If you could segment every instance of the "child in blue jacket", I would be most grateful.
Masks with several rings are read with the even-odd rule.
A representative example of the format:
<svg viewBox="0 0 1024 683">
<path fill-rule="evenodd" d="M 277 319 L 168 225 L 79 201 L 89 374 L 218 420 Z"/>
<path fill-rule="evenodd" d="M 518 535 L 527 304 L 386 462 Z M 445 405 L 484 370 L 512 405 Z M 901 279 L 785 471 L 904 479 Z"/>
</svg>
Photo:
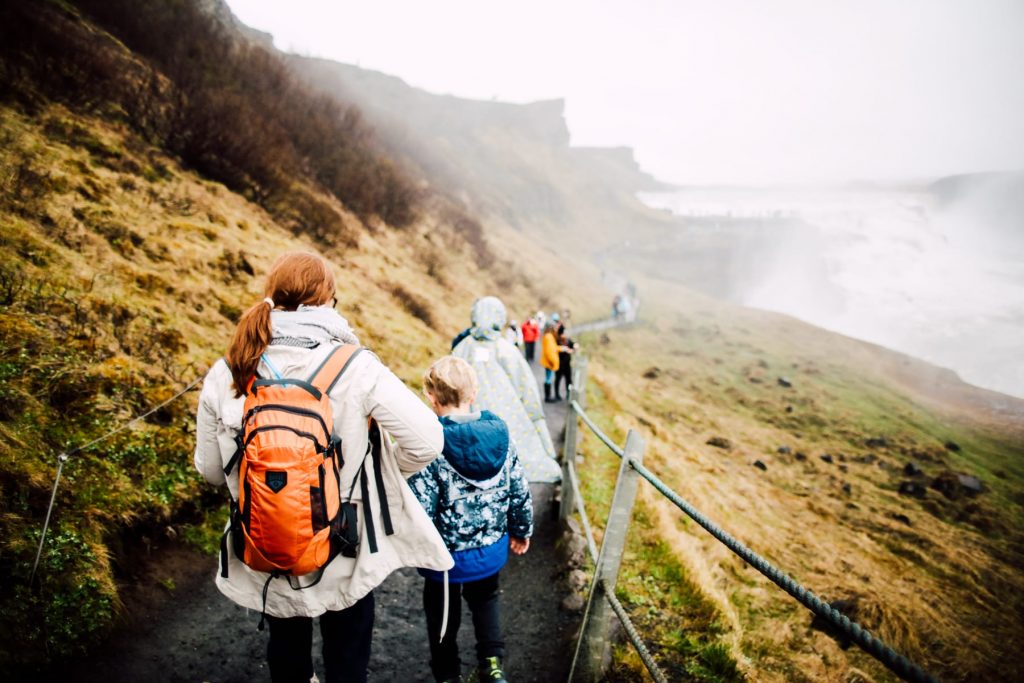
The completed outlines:
<svg viewBox="0 0 1024 683">
<path fill-rule="evenodd" d="M 477 392 L 477 379 L 471 364 L 449 355 L 435 362 L 424 375 L 424 390 L 442 424 L 445 440 L 443 455 L 408 482 L 440 532 L 455 562 L 447 577 L 451 593 L 445 618 L 445 579 L 443 573 L 420 569 L 425 578 L 423 594 L 431 656 L 431 669 L 437 681 L 459 681 L 462 674 L 457 642 L 461 613 L 461 598 L 465 599 L 471 611 L 475 630 L 479 680 L 497 683 L 506 680 L 501 667 L 505 649 L 499 622 L 499 573 L 510 552 L 521 555 L 527 552 L 532 531 L 532 501 L 528 484 L 505 423 L 490 411 L 472 412 L 471 407 Z"/>
</svg>

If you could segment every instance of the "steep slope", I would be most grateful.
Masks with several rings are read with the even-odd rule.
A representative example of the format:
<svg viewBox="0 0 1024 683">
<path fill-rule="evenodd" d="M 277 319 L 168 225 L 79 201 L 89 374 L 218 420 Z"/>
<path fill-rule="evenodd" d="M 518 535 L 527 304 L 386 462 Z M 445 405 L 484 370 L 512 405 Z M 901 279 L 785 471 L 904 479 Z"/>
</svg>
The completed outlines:
<svg viewBox="0 0 1024 683">
<path fill-rule="evenodd" d="M 535 310 L 538 304 L 583 307 L 554 260 L 517 235 L 488 230 L 442 198 L 420 192 L 412 218 L 389 223 L 384 205 L 361 204 L 361 198 L 381 196 L 319 176 L 295 172 L 288 159 L 265 166 L 287 192 L 254 182 L 245 156 L 192 156 L 165 129 L 139 125 L 140 108 L 122 98 L 148 83 L 158 86 L 156 104 L 170 106 L 183 91 L 154 58 L 135 53 L 70 4 L 25 2 L 6 5 L 2 14 L 4 36 L 0 75 L 6 97 L 0 104 L 0 457 L 0 570 L 6 578 L 0 590 L 0 666 L 15 671 L 79 651 L 101 638 L 122 608 L 120 583 L 132 576 L 137 547 L 174 536 L 205 545 L 223 514 L 223 493 L 200 484 L 191 464 L 194 394 L 172 403 L 132 429 L 73 456 L 66 466 L 35 584 L 27 583 L 48 502 L 58 453 L 86 443 L 167 398 L 204 371 L 222 352 L 240 312 L 260 299 L 261 277 L 277 254 L 296 249 L 319 251 L 337 267 L 339 309 L 350 318 L 360 337 L 414 388 L 421 372 L 465 323 L 474 298 L 498 291 L 513 311 Z M 370 170 L 392 164 L 363 137 L 361 152 Z M 217 73 L 218 96 L 239 86 L 229 74 Z M 189 3 L 153 2 L 140 9 L 162 6 L 187 12 Z M 550 288 L 541 294 L 531 283 L 544 273 Z M 205 91 L 194 83 L 188 97 L 201 97 Z M 393 182 L 377 174 L 364 182 Z M 292 101 L 301 103 L 301 90 L 292 90 Z M 315 169 L 315 161 L 294 168 Z"/>
<path fill-rule="evenodd" d="M 841 609 L 943 680 L 1016 680 L 1021 674 L 1024 561 L 1024 401 L 969 387 L 949 373 L 907 357 L 776 315 L 722 304 L 669 283 L 637 279 L 646 300 L 640 327 L 585 338 L 591 355 L 589 400 L 604 427 L 622 444 L 627 429 L 638 429 L 650 440 L 644 463 L 710 518 L 827 600 L 843 600 Z M 669 670 L 679 677 L 729 681 L 736 678 L 722 647 L 753 680 L 890 680 L 893 676 L 868 656 L 812 628 L 809 613 L 732 554 L 644 484 L 620 583 L 633 615 Z M 588 436 L 580 469 L 594 517 L 603 520 L 618 462 Z M 641 664 L 626 648 L 619 666 L 623 681 L 636 678 Z"/>
<path fill-rule="evenodd" d="M 60 656 L 100 639 L 120 608 L 120 583 L 131 576 L 128 548 L 173 535 L 207 543 L 222 508 L 220 493 L 200 486 L 190 467 L 192 404 L 174 403 L 137 428 L 74 457 L 67 466 L 37 585 L 26 585 L 59 451 L 88 441 L 168 396 L 219 357 L 239 312 L 259 298 L 259 278 L 278 252 L 296 248 L 319 250 L 338 267 L 340 306 L 366 343 L 414 387 L 424 366 L 464 324 L 473 297 L 497 290 L 515 311 L 571 305 L 578 320 L 606 307 L 591 255 L 614 267 L 614 246 L 626 238 L 652 240 L 676 223 L 635 203 L 631 193 L 651 186 L 624 151 L 570 149 L 559 102 L 525 106 L 465 102 L 418 92 L 386 77 L 319 62 L 313 80 L 331 96 L 344 128 L 362 142 L 321 146 L 336 151 L 354 146 L 366 165 L 330 155 L 320 166 L 292 162 L 309 141 L 289 135 L 287 107 L 263 123 L 291 146 L 282 163 L 244 155 L 258 133 L 236 125 L 226 155 L 188 144 L 207 137 L 172 136 L 185 91 L 174 78 L 186 73 L 112 35 L 66 2 L 10 3 L 3 8 L 0 188 L 0 572 L 13 579 L 0 586 L 1 666 Z M 1021 636 L 1021 405 L 1009 398 L 974 390 L 940 369 L 778 316 L 725 305 L 652 277 L 641 262 L 631 275 L 645 300 L 641 327 L 584 339 L 592 364 L 591 407 L 617 439 L 636 424 L 651 438 L 648 464 L 715 520 L 828 598 L 851 599 L 856 617 L 945 678 L 1018 677 Z M 807 615 L 644 488 L 620 586 L 627 605 L 675 679 L 886 680 L 889 675 L 870 659 L 809 628 Z M 581 470 L 593 516 L 603 519 L 616 464 L 588 441 Z M 626 647 L 618 653 L 613 676 L 636 681 L 640 667 Z M 213 99 L 244 102 L 245 88 L 220 74 Z M 193 5 L 182 0 L 148 0 L 139 9 L 172 8 L 172 20 Z M 12 6 L 38 20 L 13 36 Z M 978 477 L 983 493 L 964 491 L 958 475 Z M 347 176 L 341 169 L 378 169 L 382 177 Z M 365 114 L 342 104 L 345 83 Z M 730 439 L 726 450 L 707 444 L 712 435 Z M 914 498 L 898 493 L 904 480 L 916 485 Z M 251 168 L 264 168 L 271 183 L 257 181 Z M 404 171 L 387 150 L 412 164 Z"/>
<path fill-rule="evenodd" d="M 521 105 L 436 95 L 409 86 L 398 78 L 330 61 L 288 56 L 294 71 L 323 93 L 359 104 L 390 150 L 418 166 L 433 185 L 465 202 L 472 210 L 565 247 L 586 241 L 588 254 L 629 236 L 658 235 L 668 222 L 663 215 L 645 208 L 634 196 L 635 191 L 667 188 L 638 167 L 629 149 L 571 148 L 568 128 L 563 117 L 564 101 L 554 100 Z"/>
</svg>

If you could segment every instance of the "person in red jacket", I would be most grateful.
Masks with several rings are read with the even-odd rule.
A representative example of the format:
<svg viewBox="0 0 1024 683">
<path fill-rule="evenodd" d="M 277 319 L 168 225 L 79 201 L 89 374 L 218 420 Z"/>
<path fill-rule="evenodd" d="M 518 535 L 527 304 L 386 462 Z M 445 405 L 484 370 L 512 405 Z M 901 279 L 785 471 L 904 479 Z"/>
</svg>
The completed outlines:
<svg viewBox="0 0 1024 683">
<path fill-rule="evenodd" d="M 532 317 L 523 322 L 521 329 L 523 341 L 525 346 L 525 357 L 527 361 L 532 362 L 534 357 L 536 343 L 540 332 L 538 324 Z"/>
</svg>

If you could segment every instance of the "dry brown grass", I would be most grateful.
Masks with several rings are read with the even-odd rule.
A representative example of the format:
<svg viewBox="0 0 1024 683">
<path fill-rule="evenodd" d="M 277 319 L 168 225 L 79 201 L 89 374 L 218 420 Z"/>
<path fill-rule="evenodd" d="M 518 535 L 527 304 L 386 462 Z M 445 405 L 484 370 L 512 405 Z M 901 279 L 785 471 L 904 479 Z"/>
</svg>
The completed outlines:
<svg viewBox="0 0 1024 683">
<path fill-rule="evenodd" d="M 200 178 L 120 126 L 49 104 L 32 116 L 0 106 L 3 152 L 0 156 L 0 350 L 0 458 L 2 570 L 20 579 L 0 591 L 3 628 L 24 636 L 0 651 L 0 662 L 52 659 L 99 637 L 120 605 L 107 543 L 129 528 L 147 524 L 178 525 L 217 496 L 200 485 L 190 463 L 193 393 L 153 421 L 73 461 L 50 532 L 64 544 L 44 556 L 44 588 L 30 595 L 15 594 L 25 587 L 20 577 L 33 556 L 32 533 L 39 528 L 52 480 L 52 455 L 66 443 L 80 443 L 170 395 L 222 355 L 239 312 L 262 299 L 262 278 L 279 253 L 295 250 L 319 251 L 335 266 L 340 309 L 367 346 L 415 389 L 425 366 L 448 351 L 449 338 L 465 326 L 472 303 L 480 295 L 498 293 L 513 312 L 536 310 L 541 273 L 554 268 L 555 259 L 526 239 L 499 225 L 492 226 L 502 264 L 515 258 L 521 277 L 509 279 L 477 265 L 476 246 L 465 242 L 442 219 L 429 215 L 399 231 L 378 222 L 371 231 L 336 201 L 308 185 L 301 189 L 332 214 L 329 222 L 360 233 L 357 247 L 349 240 L 326 240 L 314 230 L 300 230 L 219 184 Z M 114 458 L 136 458 L 156 455 L 173 470 L 152 496 Z M 576 283 L 587 275 L 557 273 L 544 278 L 544 291 L 561 305 L 583 310 L 586 301 Z M 52 614 L 50 653 L 43 651 L 44 632 L 23 627 L 38 613 Z M 419 256 L 429 248 L 444 254 L 433 266 Z M 58 595 L 67 613 L 49 608 Z M 216 514 L 200 514 L 214 527 Z"/>
<path fill-rule="evenodd" d="M 715 304 L 684 291 L 648 282 L 644 288 L 647 325 L 632 331 L 613 331 L 610 345 L 592 345 L 591 375 L 609 402 L 600 408 L 621 435 L 632 425 L 649 435 L 646 465 L 713 520 L 826 600 L 853 599 L 858 604 L 852 617 L 941 678 L 955 680 L 1009 680 L 1021 676 L 1024 539 L 1021 535 L 1022 448 L 1013 423 L 996 426 L 985 415 L 937 410 L 888 374 L 894 360 L 887 353 L 777 316 Z M 854 646 L 845 650 L 831 637 L 810 627 L 810 614 L 659 496 L 648 491 L 642 498 L 651 511 L 655 536 L 666 539 L 703 596 L 715 606 L 728 630 L 725 636 L 743 670 L 754 680 L 850 680 L 853 675 L 888 681 L 893 675 Z M 929 476 L 949 471 L 977 474 L 989 489 L 977 499 L 948 500 L 932 489 L 922 502 L 899 495 L 895 490 L 909 461 L 917 462 Z M 705 443 L 711 435 L 725 436 L 734 444 L 728 451 Z M 890 441 L 888 448 L 868 449 L 863 440 L 883 435 Z M 805 461 L 775 452 L 783 444 L 806 455 Z M 957 455 L 941 448 L 948 439 L 964 446 Z M 972 389 L 950 385 L 945 393 L 971 395 Z M 869 454 L 886 462 L 889 468 L 858 460 Z M 788 376 L 794 388 L 778 387 L 776 376 Z M 660 369 L 655 380 L 642 376 L 652 365 Z M 756 459 L 767 464 L 767 472 L 751 466 Z M 830 465 L 819 458 L 825 452 L 834 456 Z"/>
</svg>

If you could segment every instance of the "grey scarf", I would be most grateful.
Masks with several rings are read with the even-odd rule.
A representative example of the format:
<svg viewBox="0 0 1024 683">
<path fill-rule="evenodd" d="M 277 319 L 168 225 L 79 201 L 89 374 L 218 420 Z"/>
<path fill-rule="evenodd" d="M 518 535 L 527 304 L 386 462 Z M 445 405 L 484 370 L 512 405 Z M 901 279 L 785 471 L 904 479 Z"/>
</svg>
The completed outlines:
<svg viewBox="0 0 1024 683">
<path fill-rule="evenodd" d="M 273 310 L 271 314 L 272 336 L 271 345 L 285 345 L 312 348 L 324 342 L 359 345 L 359 340 L 346 319 L 329 306 L 311 306 L 301 305 L 294 311 Z"/>
</svg>

